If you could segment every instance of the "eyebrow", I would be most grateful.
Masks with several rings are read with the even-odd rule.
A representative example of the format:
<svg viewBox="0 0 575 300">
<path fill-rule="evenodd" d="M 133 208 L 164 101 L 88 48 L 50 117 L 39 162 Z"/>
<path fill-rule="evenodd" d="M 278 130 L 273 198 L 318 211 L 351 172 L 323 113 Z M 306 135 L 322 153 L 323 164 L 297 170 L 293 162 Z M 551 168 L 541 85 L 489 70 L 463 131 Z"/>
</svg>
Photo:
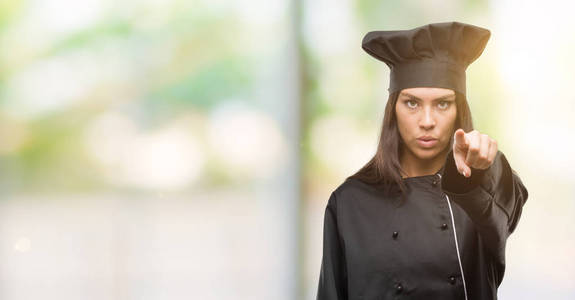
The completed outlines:
<svg viewBox="0 0 575 300">
<path fill-rule="evenodd" d="M 412 99 L 413 99 L 417 100 L 422 101 L 422 99 L 410 94 L 406 93 L 407 92 L 403 92 L 399 95 L 402 96 L 406 96 Z M 449 95 L 444 96 L 434 99 L 434 101 L 445 100 L 449 98 L 455 97 L 454 93 Z"/>
</svg>

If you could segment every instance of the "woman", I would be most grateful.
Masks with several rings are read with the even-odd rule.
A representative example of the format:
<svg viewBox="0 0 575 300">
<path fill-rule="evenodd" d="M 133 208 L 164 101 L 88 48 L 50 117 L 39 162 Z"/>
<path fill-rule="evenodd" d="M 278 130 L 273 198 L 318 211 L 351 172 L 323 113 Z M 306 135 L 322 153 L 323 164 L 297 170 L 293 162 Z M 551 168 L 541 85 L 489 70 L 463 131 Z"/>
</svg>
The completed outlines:
<svg viewBox="0 0 575 300">
<path fill-rule="evenodd" d="M 363 48 L 371 55 L 384 62 L 391 68 L 390 95 L 387 103 L 377 152 L 369 162 L 332 192 L 325 209 L 323 251 L 317 299 L 482 299 L 497 299 L 497 289 L 504 276 L 506 239 L 515 230 L 528 195 L 527 190 L 493 139 L 473 129 L 471 116 L 465 94 L 465 68 L 481 54 L 490 34 L 486 29 L 458 22 L 428 24 L 411 30 L 369 32 L 363 40 Z"/>
</svg>

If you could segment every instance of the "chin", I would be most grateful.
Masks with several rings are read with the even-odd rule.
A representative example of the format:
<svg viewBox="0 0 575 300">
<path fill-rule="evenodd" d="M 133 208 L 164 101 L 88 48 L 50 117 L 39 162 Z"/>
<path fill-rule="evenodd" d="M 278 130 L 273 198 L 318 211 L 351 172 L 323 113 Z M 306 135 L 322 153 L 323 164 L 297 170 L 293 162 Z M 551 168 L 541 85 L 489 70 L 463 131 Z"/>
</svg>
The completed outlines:
<svg viewBox="0 0 575 300">
<path fill-rule="evenodd" d="M 419 159 L 424 160 L 430 160 L 436 157 L 440 152 L 434 149 L 423 149 L 423 150 L 416 151 L 415 154 Z"/>
<path fill-rule="evenodd" d="M 428 160 L 436 158 L 438 155 L 442 153 L 441 149 L 445 149 L 440 145 L 432 148 L 422 148 L 417 145 L 415 145 L 415 147 L 411 149 L 411 152 L 418 158 L 422 160 Z"/>
</svg>

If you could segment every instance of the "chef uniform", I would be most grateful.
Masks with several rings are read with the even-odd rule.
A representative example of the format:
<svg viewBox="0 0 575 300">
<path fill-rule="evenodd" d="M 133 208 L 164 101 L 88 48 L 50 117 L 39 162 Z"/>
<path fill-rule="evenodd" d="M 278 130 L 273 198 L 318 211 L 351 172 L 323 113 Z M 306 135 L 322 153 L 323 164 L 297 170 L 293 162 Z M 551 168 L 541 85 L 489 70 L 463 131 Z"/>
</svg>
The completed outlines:
<svg viewBox="0 0 575 300">
<path fill-rule="evenodd" d="M 497 299 L 497 289 L 502 281 L 505 269 L 505 252 L 506 240 L 515 229 L 521 216 L 522 208 L 528 197 L 527 189 L 502 152 L 498 151 L 492 165 L 485 170 L 472 168 L 471 176 L 467 178 L 458 173 L 451 149 L 442 168 L 436 174 L 404 178 L 408 191 L 403 195 L 396 189 L 385 190 L 355 178 L 348 178 L 331 193 L 325 209 L 323 233 L 323 251 L 317 296 L 317 300 L 337 300 L 350 299 L 377 300 L 398 299 L 445 300 L 453 299 L 476 300 Z M 460 22 L 431 23 L 411 30 L 369 32 L 363 39 L 363 49 L 376 58 L 385 62 L 391 69 L 390 93 L 404 88 L 425 86 L 450 88 L 465 94 L 465 70 L 482 52 L 490 36 L 489 30 Z"/>
</svg>

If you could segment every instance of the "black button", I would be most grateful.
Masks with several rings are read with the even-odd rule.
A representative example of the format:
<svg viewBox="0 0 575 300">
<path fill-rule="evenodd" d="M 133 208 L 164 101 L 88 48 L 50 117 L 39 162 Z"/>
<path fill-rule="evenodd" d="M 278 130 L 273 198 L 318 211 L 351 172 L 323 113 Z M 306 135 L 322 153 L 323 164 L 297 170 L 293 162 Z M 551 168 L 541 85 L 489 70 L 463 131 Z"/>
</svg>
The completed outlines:
<svg viewBox="0 0 575 300">
<path fill-rule="evenodd" d="M 444 223 L 441 225 L 441 229 L 444 230 L 446 230 L 448 226 L 446 226 L 448 225 Z"/>
<path fill-rule="evenodd" d="M 456 282 L 456 278 L 454 276 L 450 276 L 449 279 L 450 282 L 453 286 Z"/>
<path fill-rule="evenodd" d="M 397 293 L 401 293 L 403 289 L 403 285 L 402 287 L 401 283 L 397 283 L 396 285 L 396 289 Z"/>
<path fill-rule="evenodd" d="M 393 236 L 394 239 L 396 239 L 398 235 L 398 232 L 396 231 L 394 231 L 392 236 Z"/>
<path fill-rule="evenodd" d="M 432 182 L 432 185 L 435 186 L 439 183 L 441 179 L 441 176 L 438 172 L 437 175 L 436 173 Z"/>
</svg>

